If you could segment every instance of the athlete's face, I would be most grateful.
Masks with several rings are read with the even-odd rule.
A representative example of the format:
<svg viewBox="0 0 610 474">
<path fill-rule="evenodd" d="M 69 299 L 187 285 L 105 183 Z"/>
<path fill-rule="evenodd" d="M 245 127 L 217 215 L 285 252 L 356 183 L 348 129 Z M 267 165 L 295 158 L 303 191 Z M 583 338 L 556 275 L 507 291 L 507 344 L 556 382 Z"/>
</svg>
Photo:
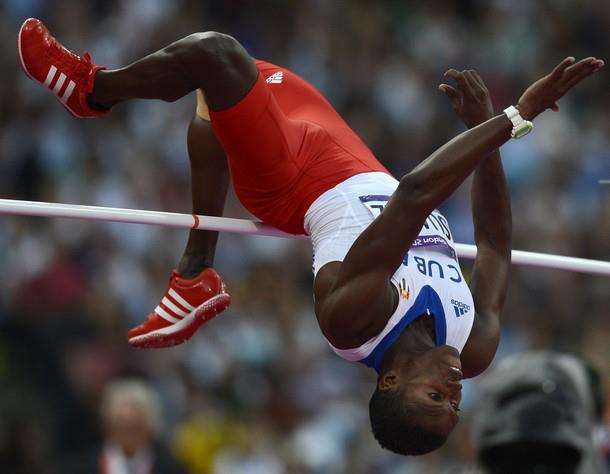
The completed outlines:
<svg viewBox="0 0 610 474">
<path fill-rule="evenodd" d="M 397 382 L 405 397 L 405 402 L 415 405 L 418 409 L 417 422 L 423 427 L 429 430 L 447 434 L 452 431 L 459 420 L 458 412 L 461 399 L 461 385 L 460 381 L 463 377 L 461 370 L 461 364 L 458 351 L 450 346 L 440 346 L 412 357 L 411 361 L 398 369 Z"/>
</svg>

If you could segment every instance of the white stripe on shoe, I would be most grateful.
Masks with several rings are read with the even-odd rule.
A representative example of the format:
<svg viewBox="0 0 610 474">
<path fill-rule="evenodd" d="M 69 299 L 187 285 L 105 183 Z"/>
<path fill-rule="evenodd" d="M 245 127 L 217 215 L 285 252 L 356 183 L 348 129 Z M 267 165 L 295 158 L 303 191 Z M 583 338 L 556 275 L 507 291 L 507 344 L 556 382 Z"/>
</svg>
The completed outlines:
<svg viewBox="0 0 610 474">
<path fill-rule="evenodd" d="M 181 318 L 185 317 L 188 313 L 189 312 L 185 311 L 173 303 L 170 299 L 165 296 L 164 296 L 161 302 L 161 304 L 162 304 L 173 312 L 175 316 L 179 316 Z"/>
<path fill-rule="evenodd" d="M 74 90 L 76 85 L 74 81 L 69 80 L 68 84 L 64 92 L 61 96 L 59 95 L 61 90 L 64 85 L 67 78 L 64 73 L 60 73 L 60 74 L 53 88 L 50 87 L 53 81 L 56 76 L 58 71 L 57 67 L 52 65 L 50 68 L 43 85 L 49 88 L 59 99 L 65 105 L 70 98 Z"/>
<path fill-rule="evenodd" d="M 72 81 L 70 81 L 64 93 L 60 98 L 60 100 L 64 105 L 68 101 L 71 95 L 74 90 L 76 84 Z"/>
<path fill-rule="evenodd" d="M 180 321 L 180 319 L 175 318 L 169 314 L 162 308 L 159 306 L 157 306 L 154 311 L 157 315 L 161 316 L 161 317 L 169 322 L 174 324 Z"/>
<path fill-rule="evenodd" d="M 196 308 L 193 306 L 176 292 L 174 289 L 170 288 L 168 293 L 176 302 L 189 311 L 192 311 Z"/>
<path fill-rule="evenodd" d="M 45 87 L 50 87 L 50 85 L 54 78 L 57 72 L 57 68 L 56 67 L 52 65 L 49 70 L 45 80 L 43 84 L 44 84 Z"/>
<path fill-rule="evenodd" d="M 64 73 L 60 73 L 60 75 L 52 91 L 56 96 L 60 94 L 59 93 L 65 81 L 66 77 Z"/>
<path fill-rule="evenodd" d="M 214 318 L 219 312 L 223 312 L 230 303 L 230 299 L 229 295 L 225 293 L 221 293 L 211 298 L 198 307 L 198 311 L 191 312 L 188 316 L 176 323 L 129 339 L 129 343 L 136 344 L 147 340 L 164 339 L 166 335 L 171 338 L 173 334 L 178 333 L 193 324 L 200 325 Z M 207 310 L 213 311 L 213 313 L 203 320 L 195 318 L 200 313 Z M 191 337 L 190 336 L 179 342 L 173 343 L 170 345 L 176 345 Z"/>
</svg>

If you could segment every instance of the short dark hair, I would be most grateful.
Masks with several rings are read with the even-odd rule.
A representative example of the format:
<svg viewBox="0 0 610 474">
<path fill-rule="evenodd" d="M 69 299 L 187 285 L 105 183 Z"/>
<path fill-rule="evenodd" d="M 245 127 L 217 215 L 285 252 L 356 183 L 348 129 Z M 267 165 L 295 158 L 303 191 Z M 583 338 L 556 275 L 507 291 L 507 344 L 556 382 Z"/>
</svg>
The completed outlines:
<svg viewBox="0 0 610 474">
<path fill-rule="evenodd" d="M 372 431 L 381 447 L 401 455 L 422 455 L 437 449 L 446 442 L 448 435 L 430 431 L 416 424 L 417 405 L 406 402 L 401 389 L 380 390 L 377 386 L 369 402 L 369 413 Z"/>
</svg>

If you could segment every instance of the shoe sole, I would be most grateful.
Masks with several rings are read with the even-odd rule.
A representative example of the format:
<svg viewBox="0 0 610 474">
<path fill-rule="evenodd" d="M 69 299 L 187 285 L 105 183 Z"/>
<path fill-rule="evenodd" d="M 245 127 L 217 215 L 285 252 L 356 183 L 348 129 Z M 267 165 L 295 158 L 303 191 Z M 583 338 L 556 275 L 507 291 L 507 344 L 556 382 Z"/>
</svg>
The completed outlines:
<svg viewBox="0 0 610 474">
<path fill-rule="evenodd" d="M 33 81 L 43 84 L 43 83 L 35 78 L 29 73 L 27 69 L 23 58 L 21 45 L 22 41 L 22 33 L 24 28 L 27 21 L 35 18 L 29 18 L 25 20 L 20 29 L 18 35 L 18 55 L 20 60 L 20 64 L 23 71 L 28 78 Z M 81 119 L 88 118 L 93 118 L 89 117 L 82 116 L 74 112 L 68 105 L 63 103 L 56 96 L 56 98 L 65 109 L 72 115 L 77 118 Z"/>
<path fill-rule="evenodd" d="M 129 343 L 133 346 L 139 348 L 163 348 L 175 346 L 181 344 L 190 339 L 195 332 L 205 323 L 213 318 L 223 311 L 230 305 L 231 301 L 230 295 L 224 292 L 209 299 L 186 316 L 179 322 L 143 335 L 133 337 L 128 339 Z"/>
</svg>

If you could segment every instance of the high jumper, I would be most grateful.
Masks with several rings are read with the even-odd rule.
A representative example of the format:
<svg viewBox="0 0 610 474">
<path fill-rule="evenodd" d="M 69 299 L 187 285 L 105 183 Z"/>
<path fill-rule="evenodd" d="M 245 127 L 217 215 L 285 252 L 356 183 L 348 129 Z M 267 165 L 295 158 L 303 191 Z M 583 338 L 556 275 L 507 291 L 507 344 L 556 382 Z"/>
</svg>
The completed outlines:
<svg viewBox="0 0 610 474">
<path fill-rule="evenodd" d="M 449 69 L 445 75 L 456 83 L 439 85 L 469 130 L 449 141 L 399 180 L 393 178 L 320 93 L 300 77 L 285 68 L 252 58 L 234 38 L 217 32 L 195 33 L 123 68 L 110 70 L 94 64 L 88 54 L 79 57 L 61 46 L 38 19 L 28 19 L 21 28 L 18 41 L 21 63 L 28 77 L 46 86 L 75 117 L 101 117 L 122 101 L 139 98 L 172 101 L 198 90 L 198 108 L 188 130 L 188 147 L 192 173 L 193 214 L 222 215 L 229 177 L 242 204 L 263 222 L 287 233 L 310 235 L 313 247 L 315 313 L 322 332 L 336 353 L 347 360 L 360 362 L 378 371 L 378 380 L 369 406 L 373 433 L 383 447 L 402 454 L 422 454 L 440 447 L 457 424 L 462 378 L 476 376 L 488 367 L 495 355 L 500 335 L 500 313 L 506 297 L 511 251 L 511 216 L 510 201 L 498 148 L 512 137 L 516 139 L 533 129 L 531 121 L 548 108 L 557 110 L 557 101 L 574 86 L 600 69 L 605 64 L 592 56 L 578 61 L 569 56 L 524 92 L 515 106 L 495 115 L 486 86 L 475 71 Z M 218 233 L 192 230 L 184 253 L 162 299 L 143 324 L 129 332 L 129 341 L 137 347 L 164 347 L 184 342 L 205 322 L 229 306 L 230 299 L 223 281 L 212 268 Z M 449 224 L 437 208 L 472 173 L 472 207 L 477 253 L 469 288 L 462 274 Z"/>
</svg>

